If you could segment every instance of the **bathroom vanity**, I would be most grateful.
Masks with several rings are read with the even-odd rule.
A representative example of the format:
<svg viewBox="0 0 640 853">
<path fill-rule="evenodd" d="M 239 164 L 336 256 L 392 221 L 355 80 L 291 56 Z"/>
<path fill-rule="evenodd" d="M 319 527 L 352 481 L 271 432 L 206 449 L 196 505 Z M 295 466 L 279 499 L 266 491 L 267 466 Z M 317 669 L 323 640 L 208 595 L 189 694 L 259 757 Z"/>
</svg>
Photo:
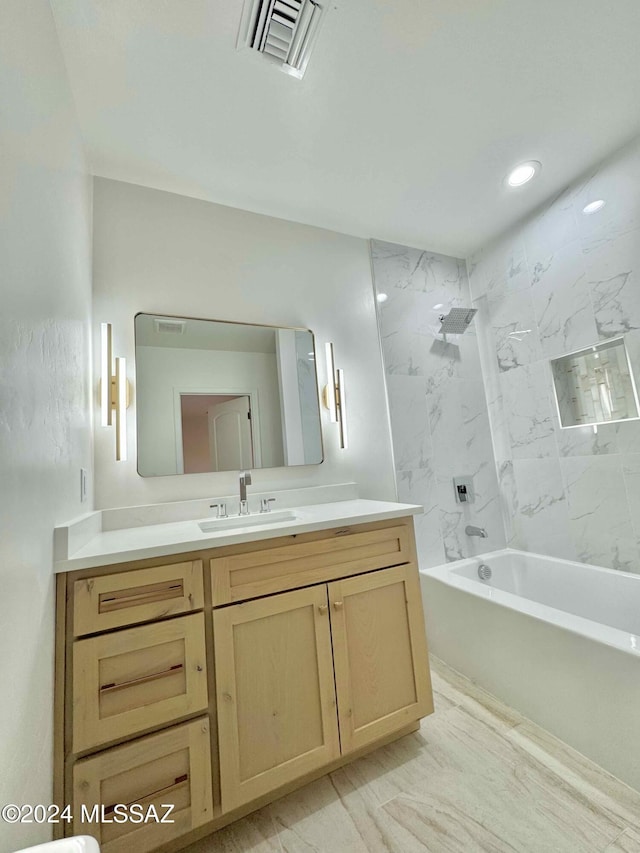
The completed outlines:
<svg viewBox="0 0 640 853">
<path fill-rule="evenodd" d="M 412 519 L 418 507 L 359 500 L 329 505 L 275 524 L 216 531 L 197 529 L 203 545 L 194 548 L 194 522 L 155 526 L 157 546 L 149 545 L 146 530 L 121 531 L 127 547 L 117 553 L 106 546 L 119 535 L 108 533 L 82 557 L 65 561 L 57 577 L 56 728 L 55 794 L 58 804 L 70 804 L 74 819 L 63 831 L 95 835 L 104 853 L 176 850 L 377 746 L 417 729 L 419 719 L 433 712 L 433 706 Z M 116 820 L 132 803 L 153 818 L 145 823 Z"/>
</svg>

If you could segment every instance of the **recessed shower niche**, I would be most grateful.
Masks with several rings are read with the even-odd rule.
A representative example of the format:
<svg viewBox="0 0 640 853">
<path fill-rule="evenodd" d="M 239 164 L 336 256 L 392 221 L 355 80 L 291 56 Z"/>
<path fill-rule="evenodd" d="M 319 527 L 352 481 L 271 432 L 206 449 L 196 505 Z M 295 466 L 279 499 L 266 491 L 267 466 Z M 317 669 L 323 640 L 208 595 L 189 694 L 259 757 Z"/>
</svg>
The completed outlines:
<svg viewBox="0 0 640 853">
<path fill-rule="evenodd" d="M 635 381 L 623 337 L 603 342 L 552 360 L 551 364 L 555 396 L 561 427 L 566 428 L 610 423 L 639 418 L 640 409 Z"/>
</svg>

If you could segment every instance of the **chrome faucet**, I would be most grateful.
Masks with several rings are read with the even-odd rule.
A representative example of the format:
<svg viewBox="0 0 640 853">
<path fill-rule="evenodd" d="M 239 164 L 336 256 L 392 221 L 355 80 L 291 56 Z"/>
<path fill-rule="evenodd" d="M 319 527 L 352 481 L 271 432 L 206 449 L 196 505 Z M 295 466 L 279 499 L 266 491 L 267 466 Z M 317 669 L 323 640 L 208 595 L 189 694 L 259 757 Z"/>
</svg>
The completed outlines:
<svg viewBox="0 0 640 853">
<path fill-rule="evenodd" d="M 216 518 L 228 518 L 226 506 L 226 502 L 220 501 L 219 503 L 211 504 L 210 507 L 212 509 L 217 509 L 217 513 Z"/>
<path fill-rule="evenodd" d="M 486 529 L 472 525 L 467 525 L 465 529 L 466 535 L 471 536 L 475 536 L 483 538 L 488 538 L 488 535 Z"/>
<path fill-rule="evenodd" d="M 249 513 L 247 498 L 246 486 L 252 483 L 250 472 L 244 472 L 240 475 L 239 484 L 240 492 L 239 515 L 248 515 Z"/>
</svg>

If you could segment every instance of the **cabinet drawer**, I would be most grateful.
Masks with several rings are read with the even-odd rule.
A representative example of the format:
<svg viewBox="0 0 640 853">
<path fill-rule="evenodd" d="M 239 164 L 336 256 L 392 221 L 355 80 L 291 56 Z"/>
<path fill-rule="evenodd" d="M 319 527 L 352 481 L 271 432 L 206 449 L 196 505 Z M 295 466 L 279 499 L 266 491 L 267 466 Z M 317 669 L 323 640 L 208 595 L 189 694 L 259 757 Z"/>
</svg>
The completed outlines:
<svg viewBox="0 0 640 853">
<path fill-rule="evenodd" d="M 92 757 L 78 761 L 73 768 L 73 797 L 74 833 L 94 835 L 100 843 L 102 853 L 145 853 L 212 820 L 212 783 L 209 720 L 205 717 L 119 747 L 112 748 Z M 147 815 L 153 806 L 160 818 L 168 812 L 167 805 L 175 806 L 167 818 L 174 823 L 115 821 L 133 804 L 137 806 L 128 813 Z"/>
<path fill-rule="evenodd" d="M 204 622 L 204 614 L 195 614 L 161 622 L 76 641 L 73 647 L 73 751 L 77 753 L 104 743 L 133 735 L 144 730 L 206 709 L 208 704 Z"/>
<path fill-rule="evenodd" d="M 407 563 L 412 559 L 412 530 L 411 520 L 394 525 L 355 532 L 345 529 L 339 529 L 315 540 L 221 556 L 210 560 L 212 583 L 213 606 L 221 605 L 386 567 Z"/>
<path fill-rule="evenodd" d="M 79 580 L 74 583 L 74 635 L 79 636 L 157 619 L 164 616 L 203 609 L 203 593 L 202 560 L 191 561 L 124 572 Z"/>
</svg>

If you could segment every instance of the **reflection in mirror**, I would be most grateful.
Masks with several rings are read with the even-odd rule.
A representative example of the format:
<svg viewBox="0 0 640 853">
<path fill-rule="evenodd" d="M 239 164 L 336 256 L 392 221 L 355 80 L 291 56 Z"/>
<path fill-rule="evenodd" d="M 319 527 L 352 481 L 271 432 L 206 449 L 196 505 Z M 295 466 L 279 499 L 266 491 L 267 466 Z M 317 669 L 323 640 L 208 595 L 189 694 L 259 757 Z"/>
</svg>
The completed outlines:
<svg viewBox="0 0 640 853">
<path fill-rule="evenodd" d="M 216 321 L 137 314 L 135 319 L 136 357 L 138 472 L 145 477 L 322 463 L 323 457 L 313 335 L 310 331 Z"/>
<path fill-rule="evenodd" d="M 551 360 L 555 397 L 562 428 L 609 423 L 639 418 L 638 396 L 631 366 L 623 338 L 603 342 L 576 352 Z"/>
</svg>

